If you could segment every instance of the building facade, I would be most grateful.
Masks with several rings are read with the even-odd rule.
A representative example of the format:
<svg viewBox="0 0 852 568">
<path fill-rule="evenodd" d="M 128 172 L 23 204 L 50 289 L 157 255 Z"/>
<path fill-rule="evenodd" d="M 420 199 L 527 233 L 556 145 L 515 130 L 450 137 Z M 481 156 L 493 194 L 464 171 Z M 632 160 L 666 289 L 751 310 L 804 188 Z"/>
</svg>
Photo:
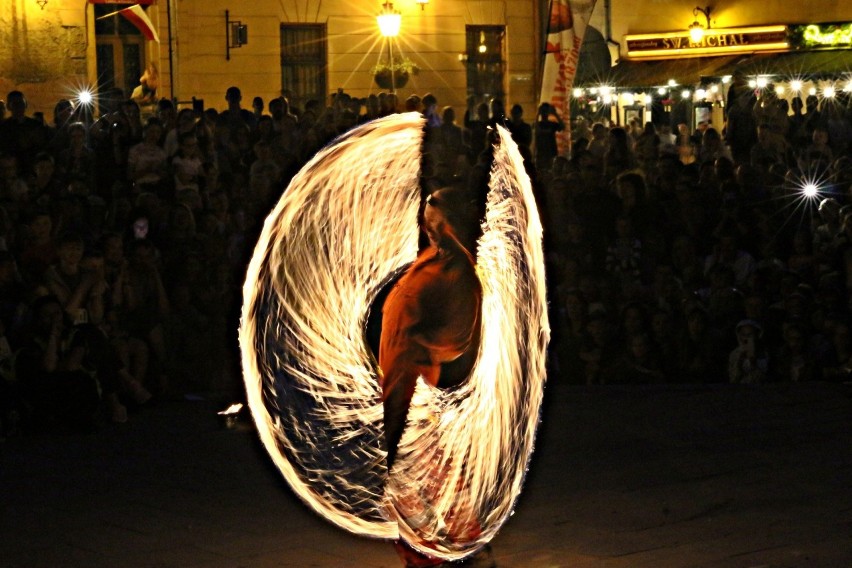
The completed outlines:
<svg viewBox="0 0 852 568">
<path fill-rule="evenodd" d="M 194 98 L 208 107 L 225 108 L 224 90 L 232 84 L 241 88 L 245 100 L 258 95 L 267 100 L 284 92 L 298 104 L 312 98 L 323 98 L 340 89 L 359 97 L 382 90 L 376 83 L 374 71 L 380 64 L 407 62 L 412 72 L 405 83 L 392 86 L 402 100 L 410 94 L 434 93 L 440 104 L 465 108 L 468 97 L 499 97 L 510 103 L 520 103 L 532 113 L 537 101 L 541 56 L 541 0 L 472 1 L 438 0 L 401 0 L 383 5 L 379 0 L 347 2 L 336 0 L 257 0 L 253 2 L 230 2 L 226 0 L 139 0 L 138 4 L 158 37 L 148 40 L 138 27 L 116 12 L 132 5 L 122 0 L 0 0 L 0 94 L 17 88 L 28 96 L 31 111 L 51 112 L 55 102 L 87 87 L 96 92 L 117 86 L 130 96 L 149 63 L 159 72 L 157 94 L 188 104 Z M 394 38 L 383 37 L 376 20 L 382 11 L 400 15 L 399 34 Z"/>
</svg>

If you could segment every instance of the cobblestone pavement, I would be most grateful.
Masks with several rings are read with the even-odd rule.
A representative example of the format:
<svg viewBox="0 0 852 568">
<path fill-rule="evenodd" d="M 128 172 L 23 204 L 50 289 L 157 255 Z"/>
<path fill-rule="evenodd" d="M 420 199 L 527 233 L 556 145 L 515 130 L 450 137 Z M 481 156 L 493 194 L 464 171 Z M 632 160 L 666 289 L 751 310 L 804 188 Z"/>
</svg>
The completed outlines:
<svg viewBox="0 0 852 568">
<path fill-rule="evenodd" d="M 547 389 L 542 429 L 524 490 L 515 513 L 491 544 L 500 568 L 672 567 L 687 568 L 852 567 L 852 385 L 690 386 L 570 388 L 553 381 Z M 0 564 L 3 568 L 282 567 L 397 568 L 400 564 L 389 544 L 350 536 L 319 519 L 292 495 L 266 456 L 248 422 L 226 430 L 214 415 L 231 401 L 207 399 L 165 402 L 133 414 L 127 424 L 106 426 L 94 434 L 36 435 L 11 438 L 0 446 Z"/>
</svg>

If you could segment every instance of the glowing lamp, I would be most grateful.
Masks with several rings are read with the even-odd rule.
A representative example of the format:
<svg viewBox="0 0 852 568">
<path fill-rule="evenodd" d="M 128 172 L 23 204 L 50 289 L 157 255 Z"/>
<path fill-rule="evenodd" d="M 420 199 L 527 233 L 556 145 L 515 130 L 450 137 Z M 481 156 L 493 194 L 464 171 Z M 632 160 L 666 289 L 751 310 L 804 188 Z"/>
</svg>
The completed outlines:
<svg viewBox="0 0 852 568">
<path fill-rule="evenodd" d="M 93 96 L 91 92 L 87 89 L 83 89 L 77 93 L 77 100 L 79 104 L 87 106 L 92 104 L 93 100 Z"/>
<path fill-rule="evenodd" d="M 753 89 L 757 87 L 757 81 L 753 79 L 752 79 L 748 81 L 748 86 Z"/>
<path fill-rule="evenodd" d="M 399 12 L 394 10 L 392 2 L 385 2 L 383 5 L 383 10 L 381 14 L 377 16 L 377 21 L 381 35 L 385 37 L 396 37 L 399 33 L 401 22 L 401 16 Z"/>
<path fill-rule="evenodd" d="M 580 88 L 577 88 L 573 89 L 573 95 L 575 98 L 579 98 L 583 96 L 583 90 Z"/>
<path fill-rule="evenodd" d="M 677 85 L 676 81 L 673 79 L 669 79 L 668 81 L 668 85 L 669 87 L 673 87 Z"/>
<path fill-rule="evenodd" d="M 818 187 L 813 183 L 807 183 L 802 189 L 803 194 L 807 197 L 812 198 L 818 196 Z"/>
<path fill-rule="evenodd" d="M 704 36 L 705 31 L 703 26 L 696 20 L 689 27 L 689 33 L 692 43 L 700 43 Z"/>
<path fill-rule="evenodd" d="M 712 11 L 711 5 L 704 8 L 696 7 L 693 11 L 693 15 L 695 18 L 692 24 L 688 28 L 691 41 L 694 43 L 700 43 L 704 37 L 705 33 L 705 26 L 700 23 L 697 18 L 699 13 L 703 14 L 706 20 L 706 29 L 711 29 L 711 24 L 710 15 Z"/>
<path fill-rule="evenodd" d="M 811 87 L 809 90 L 809 95 L 813 96 L 816 95 L 817 91 L 818 90 L 814 87 Z"/>
<path fill-rule="evenodd" d="M 779 96 L 783 96 L 785 92 L 785 89 L 783 85 L 776 85 L 775 89 L 775 93 Z"/>
<path fill-rule="evenodd" d="M 823 88 L 823 96 L 826 98 L 834 98 L 836 95 L 836 91 L 834 87 L 830 85 Z"/>
<path fill-rule="evenodd" d="M 768 81 L 766 77 L 758 77 L 756 81 L 756 83 L 757 87 L 762 89 L 766 87 L 768 83 Z"/>
<path fill-rule="evenodd" d="M 730 75 L 726 75 L 722 77 L 722 80 L 723 84 L 727 84 L 731 82 L 732 76 Z"/>
<path fill-rule="evenodd" d="M 683 99 L 687 99 L 690 98 L 691 94 L 691 93 L 688 89 L 684 89 L 681 94 Z"/>
<path fill-rule="evenodd" d="M 664 96 L 666 93 L 666 88 L 662 87 L 659 87 L 657 90 L 657 94 L 661 96 Z"/>
<path fill-rule="evenodd" d="M 695 94 L 698 99 L 701 100 L 705 99 L 707 95 L 707 91 L 703 89 L 698 89 Z"/>
<path fill-rule="evenodd" d="M 843 91 L 847 93 L 852 92 L 852 80 L 851 80 L 847 82 L 843 89 Z"/>
<path fill-rule="evenodd" d="M 800 80 L 792 80 L 790 83 L 790 89 L 794 92 L 800 92 L 802 88 L 802 81 Z"/>
</svg>

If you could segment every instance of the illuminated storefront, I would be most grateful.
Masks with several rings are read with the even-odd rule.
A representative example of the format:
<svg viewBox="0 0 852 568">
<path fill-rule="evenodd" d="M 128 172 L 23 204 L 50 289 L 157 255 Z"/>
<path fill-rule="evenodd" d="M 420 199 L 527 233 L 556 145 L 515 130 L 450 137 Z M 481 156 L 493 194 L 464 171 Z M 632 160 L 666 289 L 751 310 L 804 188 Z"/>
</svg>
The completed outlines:
<svg viewBox="0 0 852 568">
<path fill-rule="evenodd" d="M 740 78 L 759 94 L 767 89 L 790 101 L 797 96 L 814 104 L 852 89 L 852 8 L 818 0 L 793 9 L 790 4 L 768 1 L 761 8 L 754 2 L 691 8 L 692 18 L 683 18 L 675 11 L 666 15 L 683 23 L 678 31 L 656 32 L 641 29 L 653 24 L 625 13 L 615 13 L 612 18 L 625 33 L 616 44 L 618 48 L 617 63 L 605 71 L 592 74 L 580 72 L 574 92 L 575 107 L 591 116 L 610 118 L 614 123 L 625 124 L 633 116 L 659 123 L 686 123 L 694 127 L 700 122 L 710 122 L 719 128 L 723 126 L 728 87 L 734 77 Z M 765 17 L 785 16 L 792 19 L 840 16 L 840 21 L 796 24 L 764 22 Z M 635 8 L 638 14 L 655 3 L 645 1 Z M 760 25 L 723 26 L 719 24 L 746 22 Z"/>
</svg>

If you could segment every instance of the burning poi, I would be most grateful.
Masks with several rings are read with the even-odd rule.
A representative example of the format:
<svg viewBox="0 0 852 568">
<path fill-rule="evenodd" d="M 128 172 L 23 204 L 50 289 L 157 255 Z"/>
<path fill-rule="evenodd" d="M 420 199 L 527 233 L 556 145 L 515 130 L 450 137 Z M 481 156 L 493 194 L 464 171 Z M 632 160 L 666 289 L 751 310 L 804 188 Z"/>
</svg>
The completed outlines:
<svg viewBox="0 0 852 568">
<path fill-rule="evenodd" d="M 349 532 L 381 539 L 401 539 L 418 552 L 445 560 L 463 559 L 488 543 L 511 514 L 521 487 L 533 446 L 545 380 L 545 352 L 549 337 L 546 307 L 541 225 L 521 156 L 507 131 L 498 125 L 484 221 L 476 252 L 476 273 L 482 286 L 481 337 L 475 364 L 466 381 L 454 389 L 438 389 L 418 379 L 393 467 L 388 471 L 384 446 L 383 408 L 377 363 L 364 335 L 371 307 L 382 288 L 418 256 L 421 150 L 425 119 L 416 112 L 376 119 L 349 132 L 320 152 L 296 175 L 264 225 L 246 276 L 240 336 L 243 368 L 249 405 L 265 448 L 296 494 L 315 511 Z M 412 490 L 424 515 L 396 514 L 412 507 Z M 478 530 L 454 530 L 474 524 Z"/>
</svg>

